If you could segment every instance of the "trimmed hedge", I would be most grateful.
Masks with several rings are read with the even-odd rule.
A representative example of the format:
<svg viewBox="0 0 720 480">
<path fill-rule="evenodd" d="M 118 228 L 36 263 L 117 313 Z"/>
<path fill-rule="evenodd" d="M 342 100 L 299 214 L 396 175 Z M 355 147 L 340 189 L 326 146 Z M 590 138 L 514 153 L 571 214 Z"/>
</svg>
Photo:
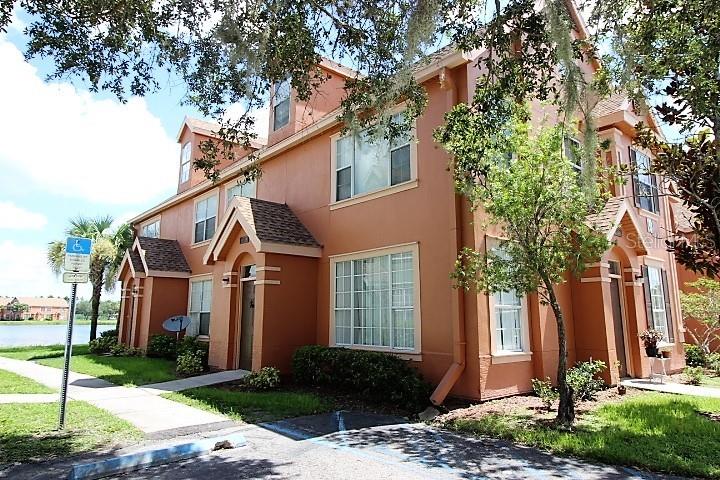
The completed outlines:
<svg viewBox="0 0 720 480">
<path fill-rule="evenodd" d="M 163 358 L 171 360 L 175 359 L 177 354 L 177 345 L 176 338 L 161 334 L 151 336 L 147 344 L 147 356 L 150 357 Z"/>
<path fill-rule="evenodd" d="M 331 387 L 359 394 L 363 399 L 378 403 L 391 403 L 406 409 L 418 411 L 427 406 L 432 387 L 422 379 L 421 375 L 405 361 L 392 354 L 342 348 L 311 345 L 300 347 L 294 354 L 292 364 L 294 380 L 302 385 Z"/>
</svg>

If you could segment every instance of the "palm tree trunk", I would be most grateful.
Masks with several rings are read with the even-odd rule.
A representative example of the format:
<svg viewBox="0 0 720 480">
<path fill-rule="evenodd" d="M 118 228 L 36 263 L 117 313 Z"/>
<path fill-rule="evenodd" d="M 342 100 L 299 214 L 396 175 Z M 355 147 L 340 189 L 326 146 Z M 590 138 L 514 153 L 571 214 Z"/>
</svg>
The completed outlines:
<svg viewBox="0 0 720 480">
<path fill-rule="evenodd" d="M 556 319 L 558 335 L 559 352 L 557 378 L 559 397 L 559 405 L 556 420 L 560 425 L 569 426 L 574 422 L 575 416 L 572 388 L 567 383 L 567 340 L 563 314 L 554 291 L 554 287 L 547 277 L 543 276 L 543 281 L 547 290 L 550 304 Z"/>
<path fill-rule="evenodd" d="M 99 314 L 99 310 L 100 300 L 103 286 L 102 277 L 92 283 L 91 309 L 90 328 L 90 340 L 94 340 L 97 336 L 97 327 Z"/>
</svg>

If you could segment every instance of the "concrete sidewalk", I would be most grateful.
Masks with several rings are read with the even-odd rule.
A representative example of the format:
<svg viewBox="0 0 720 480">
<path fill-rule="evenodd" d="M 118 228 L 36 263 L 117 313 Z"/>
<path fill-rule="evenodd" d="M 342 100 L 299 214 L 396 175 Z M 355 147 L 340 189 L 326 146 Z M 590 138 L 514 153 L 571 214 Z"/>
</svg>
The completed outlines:
<svg viewBox="0 0 720 480">
<path fill-rule="evenodd" d="M 251 372 L 244 370 L 227 370 L 218 372 L 165 382 L 145 385 L 139 388 L 153 395 L 159 395 L 170 392 L 175 392 L 200 387 L 240 380 L 246 376 Z"/>
<path fill-rule="evenodd" d="M 716 398 L 720 398 L 720 388 L 703 387 L 676 383 L 661 383 L 652 381 L 648 379 L 630 379 L 621 381 L 621 384 L 629 387 L 660 392 L 696 396 L 700 396 Z"/>
<path fill-rule="evenodd" d="M 140 388 L 132 388 L 117 386 L 109 382 L 87 375 L 70 372 L 68 394 L 69 399 L 85 401 L 126 420 L 151 437 L 161 437 L 207 430 L 215 430 L 234 425 L 233 421 L 224 416 L 211 413 L 176 402 L 162 398 L 157 393 L 164 393 L 159 390 L 150 391 Z M 55 389 L 60 390 L 62 378 L 62 370 L 37 364 L 32 362 L 0 357 L 0 368 L 32 379 L 39 383 Z"/>
</svg>

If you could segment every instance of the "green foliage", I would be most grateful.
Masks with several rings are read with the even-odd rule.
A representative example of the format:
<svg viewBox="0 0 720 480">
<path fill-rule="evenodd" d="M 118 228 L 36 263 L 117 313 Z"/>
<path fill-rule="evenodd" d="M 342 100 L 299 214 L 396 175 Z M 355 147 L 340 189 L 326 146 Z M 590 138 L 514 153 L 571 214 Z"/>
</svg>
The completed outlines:
<svg viewBox="0 0 720 480">
<path fill-rule="evenodd" d="M 169 359 L 175 359 L 177 352 L 177 344 L 176 339 L 167 335 L 158 334 L 160 335 L 153 335 L 149 338 L 147 346 L 147 357 L 153 357 Z"/>
<path fill-rule="evenodd" d="M 697 345 L 684 343 L 685 357 L 685 361 L 687 366 L 696 367 L 700 367 L 705 366 L 706 362 L 706 355 L 704 351 Z"/>
<path fill-rule="evenodd" d="M 501 438 L 540 449 L 561 456 L 571 456 L 614 465 L 625 465 L 653 472 L 663 472 L 692 477 L 720 478 L 720 457 L 717 453 L 720 449 L 720 426 L 717 422 L 697 412 L 709 412 L 720 415 L 720 399 L 651 393 L 625 399 L 621 402 L 604 404 L 583 416 L 583 420 L 572 429 L 558 429 L 541 420 L 537 421 L 528 414 L 489 415 L 476 419 L 462 419 L 454 421 L 449 427 L 463 432 Z"/>
<path fill-rule="evenodd" d="M 120 357 L 135 357 L 144 355 L 144 351 L 140 348 L 130 347 L 125 345 L 121 343 L 116 343 L 110 348 L 110 352 L 113 356 Z"/>
<path fill-rule="evenodd" d="M 395 355 L 377 352 L 311 345 L 300 347 L 294 354 L 292 364 L 294 379 L 300 385 L 323 386 L 352 392 L 371 402 L 387 403 L 418 411 L 427 405 L 431 389 L 416 370 Z"/>
<path fill-rule="evenodd" d="M 88 347 L 89 352 L 95 354 L 104 354 L 113 352 L 113 349 L 118 348 L 118 339 L 116 330 L 109 330 L 101 333 L 99 337 L 89 342 Z"/>
<path fill-rule="evenodd" d="M 687 366 L 683 371 L 685 378 L 687 384 L 698 386 L 702 384 L 704 377 L 704 368 L 701 366 Z"/>
<path fill-rule="evenodd" d="M 200 373 L 204 370 L 203 363 L 202 352 L 195 350 L 197 351 L 188 351 L 178 354 L 177 359 L 177 364 L 176 369 L 178 374 L 187 375 L 191 375 Z"/>
<path fill-rule="evenodd" d="M 720 376 L 720 352 L 714 352 L 706 356 L 706 367 L 713 371 L 716 376 Z"/>
<path fill-rule="evenodd" d="M 691 327 L 686 324 L 686 329 L 706 355 L 710 352 L 710 348 L 713 341 L 720 340 L 720 281 L 704 278 L 685 284 L 692 291 L 688 292 L 680 291 L 680 298 L 684 320 L 693 319 L 700 325 Z"/>
<path fill-rule="evenodd" d="M 637 143 L 654 153 L 652 171 L 674 182 L 674 189 L 667 192 L 678 197 L 692 212 L 691 224 L 695 234 L 692 241 L 681 235 L 667 239 L 668 246 L 675 251 L 677 261 L 693 271 L 711 276 L 720 275 L 720 202 L 715 201 L 720 197 L 720 110 L 718 102 L 720 95 L 720 61 L 717 54 L 720 49 L 720 16 L 707 14 L 720 8 L 717 0 L 662 0 L 649 3 L 638 0 L 593 2 L 593 12 L 590 19 L 598 43 L 602 42 L 610 50 L 604 62 L 621 88 L 631 94 L 642 108 L 646 105 L 645 98 L 654 101 L 650 107 L 659 121 L 685 134 L 683 140 L 658 138 L 646 125 L 639 125 L 641 133 Z"/>
<path fill-rule="evenodd" d="M 256 372 L 252 372 L 243 379 L 244 384 L 245 384 L 252 389 L 260 391 L 276 389 L 280 384 L 280 373 L 278 369 L 274 367 L 264 367 Z"/>
<path fill-rule="evenodd" d="M 534 378 L 532 380 L 532 385 L 534 393 L 540 398 L 548 411 L 550 411 L 554 402 L 559 398 L 559 393 L 556 391 L 549 378 L 545 380 Z"/>
<path fill-rule="evenodd" d="M 196 337 L 185 335 L 177 346 L 177 355 L 190 354 L 199 355 L 202 361 L 203 368 L 207 368 L 208 364 L 209 345 L 207 342 L 199 341 Z"/>
<path fill-rule="evenodd" d="M 567 381 L 573 392 L 573 400 L 577 403 L 583 401 L 594 400 L 596 393 L 604 389 L 605 385 L 603 380 L 596 378 L 597 375 L 606 369 L 606 364 L 602 361 L 596 360 L 594 361 L 587 361 L 579 362 L 567 371 Z"/>
</svg>

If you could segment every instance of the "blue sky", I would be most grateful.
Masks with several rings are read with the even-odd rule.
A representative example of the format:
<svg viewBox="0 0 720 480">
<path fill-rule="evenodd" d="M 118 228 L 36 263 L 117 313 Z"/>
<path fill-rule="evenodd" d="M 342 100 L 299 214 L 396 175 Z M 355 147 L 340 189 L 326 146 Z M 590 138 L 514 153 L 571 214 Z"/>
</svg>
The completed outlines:
<svg viewBox="0 0 720 480">
<path fill-rule="evenodd" d="M 0 105 L 3 111 L 0 121 L 0 242 L 0 296 L 67 295 L 70 288 L 58 281 L 45 265 L 45 252 L 48 242 L 63 238 L 68 218 L 79 215 L 110 215 L 122 222 L 175 193 L 179 152 L 175 139 L 184 115 L 199 116 L 197 112 L 181 104 L 184 87 L 168 87 L 143 99 L 134 98 L 124 105 L 108 94 L 91 94 L 81 82 L 59 81 L 45 83 L 45 75 L 52 70 L 48 60 L 27 62 L 21 57 L 26 43 L 22 33 L 23 19 L 16 17 L 6 35 L 0 35 Z M 80 294 L 88 297 L 90 289 L 85 285 Z"/>
</svg>

